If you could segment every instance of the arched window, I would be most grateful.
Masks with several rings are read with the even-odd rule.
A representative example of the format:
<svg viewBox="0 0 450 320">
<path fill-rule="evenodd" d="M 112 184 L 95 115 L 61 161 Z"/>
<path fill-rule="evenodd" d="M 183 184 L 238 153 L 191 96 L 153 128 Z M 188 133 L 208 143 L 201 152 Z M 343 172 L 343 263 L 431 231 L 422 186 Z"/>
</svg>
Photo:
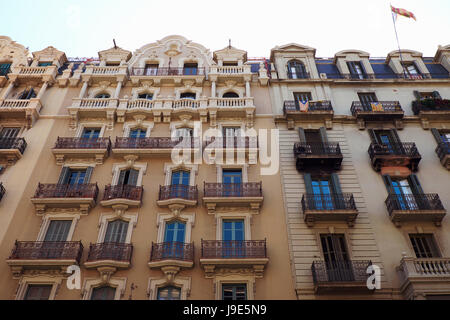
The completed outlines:
<svg viewBox="0 0 450 320">
<path fill-rule="evenodd" d="M 196 94 L 192 92 L 185 92 L 180 94 L 180 99 L 196 99 Z"/>
<path fill-rule="evenodd" d="M 110 98 L 110 94 L 106 93 L 101 93 L 99 94 L 98 94 L 94 97 L 100 99 L 105 99 Z"/>
<path fill-rule="evenodd" d="M 181 289 L 177 287 L 171 286 L 165 286 L 167 287 L 158 288 L 158 292 L 157 297 L 158 300 L 180 300 L 181 298 Z"/>
<path fill-rule="evenodd" d="M 153 94 L 151 93 L 141 93 L 143 94 L 139 94 L 138 97 L 140 99 L 152 100 L 153 98 Z"/>
<path fill-rule="evenodd" d="M 98 287 L 93 289 L 92 291 L 91 300 L 114 300 L 116 290 L 117 289 L 109 286 L 101 286 L 103 287 Z"/>
<path fill-rule="evenodd" d="M 287 66 L 288 68 L 288 78 L 292 79 L 307 78 L 308 78 L 308 74 L 307 74 L 305 66 L 301 61 L 296 60 L 292 60 L 290 61 L 289 61 Z"/>
<path fill-rule="evenodd" d="M 233 92 L 227 92 L 223 94 L 223 98 L 239 98 L 239 95 L 237 93 Z"/>
</svg>

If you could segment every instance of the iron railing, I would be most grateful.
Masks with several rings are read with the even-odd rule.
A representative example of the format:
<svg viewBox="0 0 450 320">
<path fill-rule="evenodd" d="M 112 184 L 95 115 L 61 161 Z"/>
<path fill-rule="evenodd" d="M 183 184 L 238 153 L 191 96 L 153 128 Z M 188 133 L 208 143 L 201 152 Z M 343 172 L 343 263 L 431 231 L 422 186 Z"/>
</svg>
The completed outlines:
<svg viewBox="0 0 450 320">
<path fill-rule="evenodd" d="M 232 259 L 239 258 L 267 258 L 266 240 L 235 240 L 231 241 L 223 240 L 225 241 L 213 240 L 203 240 L 202 238 L 201 242 L 202 250 L 201 254 L 202 258 L 218 259 L 228 258 Z"/>
<path fill-rule="evenodd" d="M 450 99 L 439 99 L 429 98 L 431 99 L 426 99 L 416 100 L 412 102 L 412 109 L 415 115 L 419 114 L 421 110 L 422 111 L 450 111 Z"/>
<path fill-rule="evenodd" d="M 398 156 L 404 156 L 410 158 L 421 158 L 421 156 L 415 144 L 416 143 L 390 143 L 388 146 L 387 144 L 371 143 L 368 150 L 369 155 L 371 159 L 377 156 L 393 155 Z"/>
<path fill-rule="evenodd" d="M 171 67 L 150 68 L 140 67 L 133 67 L 131 75 L 134 76 L 180 76 L 201 75 L 205 75 L 205 67 L 190 68 L 176 67 L 177 68 Z"/>
<path fill-rule="evenodd" d="M 18 149 L 21 154 L 23 154 L 27 146 L 27 144 L 24 138 L 0 138 L 0 149 Z"/>
<path fill-rule="evenodd" d="M 309 142 L 307 143 L 301 142 L 294 144 L 294 152 L 295 156 L 319 155 L 342 156 L 341 150 L 340 148 L 339 143 L 330 142 L 326 143 L 320 142 Z"/>
<path fill-rule="evenodd" d="M 358 78 L 359 75 L 344 74 L 336 73 L 326 73 L 328 79 L 335 79 L 366 80 L 370 80 L 377 79 L 381 80 L 386 79 L 397 79 L 416 80 L 431 79 L 429 78 L 436 79 L 448 79 L 450 76 L 449 72 L 433 72 L 433 74 L 427 75 L 411 75 L 407 74 L 383 73 L 378 73 L 366 75 L 365 79 Z"/>
<path fill-rule="evenodd" d="M 351 107 L 351 111 L 353 116 L 355 116 L 360 112 L 403 112 L 403 110 L 401 106 L 399 101 L 385 101 L 369 102 L 353 101 Z M 383 108 L 377 109 L 372 107 L 372 104 L 379 105 L 383 106 L 381 107 Z"/>
<path fill-rule="evenodd" d="M 83 246 L 81 241 L 57 241 L 59 242 L 47 241 L 36 242 L 30 241 L 16 241 L 15 246 L 9 258 L 12 260 L 48 260 L 52 259 L 63 260 L 74 260 L 78 263 L 80 263 L 83 250 Z"/>
<path fill-rule="evenodd" d="M 215 147 L 232 148 L 258 148 L 258 137 L 208 137 L 205 142 L 205 146 Z"/>
<path fill-rule="evenodd" d="M 329 195 L 315 194 L 304 194 L 302 198 L 302 208 L 304 212 L 307 210 L 325 210 L 323 211 L 332 210 L 357 210 L 353 195 L 352 193 L 334 193 Z"/>
<path fill-rule="evenodd" d="M 175 185 L 160 186 L 159 195 L 158 200 L 167 200 L 172 199 L 179 198 L 187 200 L 197 201 L 198 197 L 198 190 L 197 186 L 191 186 L 179 184 Z"/>
<path fill-rule="evenodd" d="M 111 147 L 111 142 L 110 138 L 86 138 L 64 137 L 58 137 L 54 149 L 106 149 L 109 151 Z"/>
<path fill-rule="evenodd" d="M 0 201 L 1 201 L 6 191 L 2 183 L 0 183 Z"/>
<path fill-rule="evenodd" d="M 131 262 L 131 260 L 133 249 L 133 244 L 121 243 L 110 242 L 108 243 L 90 244 L 89 252 L 87 262 L 90 262 L 102 260 L 109 260 L 116 261 Z"/>
<path fill-rule="evenodd" d="M 367 269 L 373 262 L 366 260 L 351 261 L 353 260 L 335 260 L 333 261 L 314 261 L 311 267 L 313 278 L 314 284 L 326 283 L 335 282 L 362 282 L 365 284 L 368 278 Z"/>
<path fill-rule="evenodd" d="M 96 201 L 99 190 L 97 184 L 98 183 L 92 184 L 43 184 L 39 183 L 37 189 L 35 193 L 34 198 L 92 198 Z"/>
<path fill-rule="evenodd" d="M 150 262 L 155 261 L 169 260 L 192 261 L 194 260 L 194 247 L 193 243 L 174 242 L 154 243 L 152 241 L 152 247 L 150 257 Z"/>
<path fill-rule="evenodd" d="M 116 141 L 113 148 L 120 149 L 171 149 L 175 147 L 188 148 L 195 148 L 195 140 L 199 138 L 191 137 L 181 137 L 177 138 L 165 137 L 152 137 L 138 138 L 120 137 L 116 137 Z"/>
<path fill-rule="evenodd" d="M 438 143 L 438 145 L 435 151 L 442 162 L 443 157 L 444 158 L 446 157 L 444 156 L 450 155 L 450 142 L 440 142 L 442 143 Z"/>
<path fill-rule="evenodd" d="M 112 186 L 110 185 L 106 185 L 103 200 L 120 199 L 125 199 L 137 201 L 142 201 L 143 190 L 143 186 L 123 185 L 116 185 Z"/>
<path fill-rule="evenodd" d="M 385 202 L 389 213 L 391 216 L 394 210 L 408 211 L 429 210 L 445 210 L 441 201 L 438 195 L 439 194 L 389 194 Z"/>
<path fill-rule="evenodd" d="M 325 101 L 309 101 L 308 106 L 308 108 L 306 112 L 323 111 L 333 111 L 333 107 L 332 106 L 331 101 L 323 100 Z M 299 106 L 298 101 L 290 100 L 286 100 L 288 101 L 284 101 L 284 104 L 283 109 L 284 113 L 291 112 L 297 112 L 301 111 Z"/>
<path fill-rule="evenodd" d="M 262 182 L 233 183 L 210 183 L 204 182 L 204 197 L 262 197 Z"/>
</svg>

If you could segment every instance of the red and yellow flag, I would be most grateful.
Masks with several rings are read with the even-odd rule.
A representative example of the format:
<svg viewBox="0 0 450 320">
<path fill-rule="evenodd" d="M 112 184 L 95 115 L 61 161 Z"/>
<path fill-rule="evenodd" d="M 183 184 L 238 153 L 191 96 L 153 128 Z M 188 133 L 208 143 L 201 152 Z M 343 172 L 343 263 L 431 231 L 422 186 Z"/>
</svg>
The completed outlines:
<svg viewBox="0 0 450 320">
<path fill-rule="evenodd" d="M 396 8 L 391 5 L 391 11 L 396 14 L 398 14 L 405 17 L 410 18 L 414 18 L 412 19 L 416 20 L 416 18 L 413 13 L 404 9 L 398 8 Z"/>
</svg>

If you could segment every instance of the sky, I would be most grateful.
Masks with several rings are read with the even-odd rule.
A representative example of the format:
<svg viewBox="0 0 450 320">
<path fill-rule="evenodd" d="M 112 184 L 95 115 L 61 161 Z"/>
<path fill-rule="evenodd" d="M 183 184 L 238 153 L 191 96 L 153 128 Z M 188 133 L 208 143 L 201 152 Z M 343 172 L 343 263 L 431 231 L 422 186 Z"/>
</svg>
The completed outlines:
<svg viewBox="0 0 450 320">
<path fill-rule="evenodd" d="M 389 5 L 413 12 L 418 21 L 399 16 L 396 25 L 401 48 L 421 51 L 426 58 L 434 56 L 439 45 L 450 45 L 450 0 L 315 0 L 311 1 L 293 0 L 228 0 L 222 1 L 204 0 L 47 0 L 1 0 L 0 35 L 6 35 L 33 51 L 39 51 L 50 45 L 66 53 L 67 57 L 98 57 L 98 52 L 112 47 L 114 38 L 118 46 L 133 52 L 143 46 L 173 34 L 181 35 L 204 46 L 212 51 L 219 50 L 227 46 L 230 38 L 232 46 L 248 51 L 248 57 L 269 57 L 273 46 L 296 43 L 316 48 L 316 57 L 333 57 L 335 53 L 347 49 L 356 49 L 369 52 L 371 57 L 384 57 L 391 51 L 398 49 L 394 31 L 393 21 Z"/>
</svg>

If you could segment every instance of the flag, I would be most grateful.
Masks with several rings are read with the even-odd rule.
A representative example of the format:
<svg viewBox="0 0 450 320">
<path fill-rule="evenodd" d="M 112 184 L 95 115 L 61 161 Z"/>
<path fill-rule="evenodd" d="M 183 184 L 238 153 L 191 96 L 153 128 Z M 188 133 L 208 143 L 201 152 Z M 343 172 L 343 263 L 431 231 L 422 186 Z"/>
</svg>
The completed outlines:
<svg viewBox="0 0 450 320">
<path fill-rule="evenodd" d="M 299 107 L 301 112 L 307 112 L 308 110 L 309 105 L 309 101 L 307 100 L 299 100 Z"/>
<path fill-rule="evenodd" d="M 413 13 L 404 9 L 398 8 L 396 8 L 391 5 L 391 11 L 397 15 L 398 14 L 408 18 L 414 18 L 412 19 L 416 20 L 416 18 Z M 397 17 L 396 15 L 395 17 Z"/>
<path fill-rule="evenodd" d="M 384 111 L 384 108 L 382 104 L 380 103 L 371 103 L 372 112 L 373 111 Z"/>
</svg>

